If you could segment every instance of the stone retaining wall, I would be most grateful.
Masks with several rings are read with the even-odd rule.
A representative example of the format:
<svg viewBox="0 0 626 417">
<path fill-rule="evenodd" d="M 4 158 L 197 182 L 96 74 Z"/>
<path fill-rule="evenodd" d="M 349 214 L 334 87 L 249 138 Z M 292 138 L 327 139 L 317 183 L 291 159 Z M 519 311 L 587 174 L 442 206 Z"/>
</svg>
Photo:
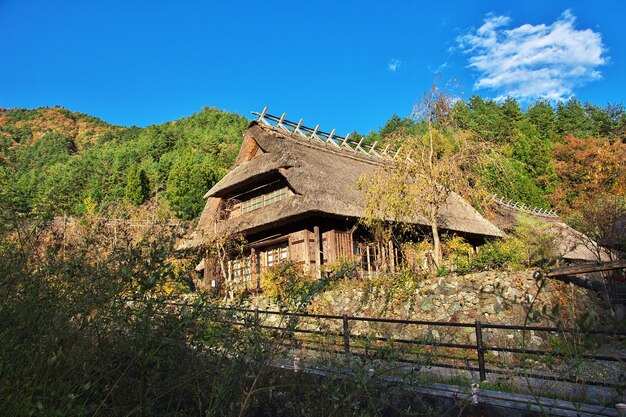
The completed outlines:
<svg viewBox="0 0 626 417">
<path fill-rule="evenodd" d="M 393 318 L 430 321 L 474 323 L 477 319 L 484 323 L 534 326 L 543 325 L 557 325 L 570 327 L 577 322 L 589 327 L 612 323 L 612 313 L 606 300 L 596 292 L 553 280 L 547 281 L 540 292 L 538 284 L 533 278 L 532 271 L 513 272 L 489 271 L 469 275 L 425 278 L 417 282 L 407 282 L 404 286 L 388 285 L 394 281 L 342 281 L 333 289 L 318 295 L 310 305 L 308 312 L 318 314 L 342 315 Z M 473 328 L 451 328 L 435 326 L 395 325 L 376 323 L 357 322 L 352 324 L 352 332 L 377 336 L 413 339 L 420 338 L 440 342 L 475 343 L 475 333 Z M 520 331 L 484 330 L 484 343 L 493 345 L 519 347 L 545 348 L 554 343 L 554 335 L 543 332 L 530 332 L 524 336 Z M 252 302 L 260 308 L 276 308 L 259 297 Z M 326 323 L 332 328 L 340 329 L 341 323 Z M 275 317 L 268 320 L 276 321 Z"/>
</svg>

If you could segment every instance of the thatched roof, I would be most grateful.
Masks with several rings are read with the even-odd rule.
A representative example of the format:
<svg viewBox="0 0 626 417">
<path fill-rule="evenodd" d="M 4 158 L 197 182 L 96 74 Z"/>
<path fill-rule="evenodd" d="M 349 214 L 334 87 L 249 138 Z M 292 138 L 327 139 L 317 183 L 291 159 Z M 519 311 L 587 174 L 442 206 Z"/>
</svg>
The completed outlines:
<svg viewBox="0 0 626 417">
<path fill-rule="evenodd" d="M 589 237 L 565 224 L 561 218 L 555 215 L 542 215 L 531 212 L 527 210 L 523 211 L 512 207 L 503 203 L 497 199 L 493 199 L 489 205 L 486 217 L 497 226 L 503 230 L 508 231 L 512 230 L 518 223 L 520 216 L 526 216 L 540 221 L 550 226 L 550 231 L 555 234 L 559 245 L 556 249 L 557 255 L 564 259 L 574 261 L 598 261 L 597 256 L 598 250 L 597 244 L 590 239 Z M 604 249 L 599 249 L 599 253 L 601 253 L 602 260 L 609 260 L 609 255 Z"/>
<path fill-rule="evenodd" d="M 365 211 L 365 194 L 356 187 L 360 178 L 371 174 L 384 167 L 385 162 L 379 158 L 307 138 L 261 122 L 252 122 L 245 134 L 241 150 L 234 168 L 204 195 L 208 200 L 192 242 L 187 242 L 185 246 L 194 246 L 205 238 L 217 214 L 217 200 L 242 191 L 251 184 L 265 179 L 280 177 L 284 178 L 295 195 L 279 202 L 220 223 L 221 232 L 240 232 L 249 233 L 276 226 L 305 216 L 318 215 L 354 219 L 363 218 Z M 504 235 L 500 229 L 485 219 L 457 194 L 451 194 L 441 211 L 441 227 L 448 230 L 473 235 L 496 237 Z M 409 221 L 415 224 L 429 226 L 429 221 L 421 216 Z"/>
</svg>

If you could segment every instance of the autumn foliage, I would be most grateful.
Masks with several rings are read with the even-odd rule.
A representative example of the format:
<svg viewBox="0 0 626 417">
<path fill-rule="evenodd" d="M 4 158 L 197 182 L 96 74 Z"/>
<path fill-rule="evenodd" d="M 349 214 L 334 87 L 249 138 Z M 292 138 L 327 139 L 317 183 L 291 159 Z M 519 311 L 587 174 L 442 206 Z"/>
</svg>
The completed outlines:
<svg viewBox="0 0 626 417">
<path fill-rule="evenodd" d="M 602 194 L 622 195 L 626 194 L 626 171 L 625 167 L 626 155 L 626 144 L 620 141 L 611 142 L 607 139 L 600 138 L 581 139 L 568 134 L 562 143 L 555 144 L 553 153 L 555 170 L 559 180 L 556 190 L 549 197 L 554 207 L 565 213 L 569 213 L 573 210 L 585 207 L 597 200 Z"/>
</svg>

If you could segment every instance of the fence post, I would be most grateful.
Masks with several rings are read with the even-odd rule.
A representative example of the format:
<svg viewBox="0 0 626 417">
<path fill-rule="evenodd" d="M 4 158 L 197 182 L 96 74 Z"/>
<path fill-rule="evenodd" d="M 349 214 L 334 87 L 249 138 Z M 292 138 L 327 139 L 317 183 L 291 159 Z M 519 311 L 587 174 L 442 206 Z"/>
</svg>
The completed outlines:
<svg viewBox="0 0 626 417">
<path fill-rule="evenodd" d="M 259 323 L 259 310 L 257 306 L 255 309 L 254 316 L 255 321 L 255 325 L 258 329 Z"/>
<path fill-rule="evenodd" d="M 348 317 L 345 313 L 343 316 L 343 329 L 344 347 L 344 351 L 347 353 L 351 352 L 350 351 L 350 331 L 349 326 Z"/>
<path fill-rule="evenodd" d="M 481 382 L 486 380 L 486 376 L 484 354 L 484 349 L 482 335 L 482 326 L 481 322 L 477 320 L 475 323 L 476 340 L 478 361 L 479 367 L 479 374 Z"/>
</svg>

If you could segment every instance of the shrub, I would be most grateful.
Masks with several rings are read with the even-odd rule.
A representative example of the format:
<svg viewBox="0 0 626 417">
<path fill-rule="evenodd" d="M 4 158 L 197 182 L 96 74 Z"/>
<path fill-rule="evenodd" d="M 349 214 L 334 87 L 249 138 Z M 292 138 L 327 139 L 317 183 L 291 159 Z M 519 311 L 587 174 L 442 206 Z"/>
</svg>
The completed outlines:
<svg viewBox="0 0 626 417">
<path fill-rule="evenodd" d="M 414 273 L 420 273 L 424 271 L 424 264 L 426 253 L 431 252 L 433 248 L 432 242 L 428 240 L 423 240 L 420 242 L 403 242 L 400 247 L 404 263 L 407 269 Z"/>
<path fill-rule="evenodd" d="M 85 221 L 79 224 L 80 233 L 68 236 L 51 233 L 36 232 L 33 225 L 14 225 L 30 235 L 28 239 L 19 240 L 9 225 L 0 224 L 0 370 L 0 416 L 65 416 L 120 415 L 183 416 L 244 415 L 257 404 L 247 400 L 255 391 L 248 375 L 260 375 L 264 363 L 281 348 L 274 335 L 270 337 L 245 326 L 230 326 L 223 323 L 242 320 L 212 306 L 201 293 L 182 306 L 174 288 L 184 284 L 176 280 L 177 266 L 172 263 L 173 246 L 178 236 L 167 224 L 136 232 L 119 225 L 114 236 L 103 223 Z M 264 375 L 258 383 L 269 387 L 273 382 Z"/>
<path fill-rule="evenodd" d="M 476 256 L 472 258 L 459 258 L 455 264 L 456 270 L 460 273 L 467 273 L 473 271 L 479 271 L 492 269 L 509 268 L 516 268 L 520 266 L 520 262 L 522 258 L 522 247 L 519 240 L 514 237 L 509 237 L 497 240 L 488 243 L 480 247 Z"/>
<path fill-rule="evenodd" d="M 353 259 L 349 258 L 342 258 L 329 265 L 322 266 L 322 273 L 327 281 L 335 282 L 342 279 L 356 279 L 359 277 L 358 268 L 357 262 Z"/>
<path fill-rule="evenodd" d="M 261 284 L 264 294 L 287 309 L 304 310 L 315 296 L 328 289 L 336 282 L 342 279 L 358 277 L 356 265 L 353 261 L 341 260 L 334 264 L 325 267 L 322 272 L 322 278 L 316 279 L 308 273 L 304 272 L 302 266 L 290 261 L 285 261 L 265 270 L 261 277 Z"/>
<path fill-rule="evenodd" d="M 445 264 L 440 267 L 437 272 L 437 276 L 446 276 L 451 270 L 450 266 L 454 266 L 456 270 L 456 265 L 469 262 L 474 254 L 474 247 L 466 241 L 463 237 L 455 235 L 453 236 L 445 235 L 442 240 L 442 246 Z"/>
<path fill-rule="evenodd" d="M 558 256 L 557 249 L 558 245 L 557 240 L 559 235 L 551 228 L 550 224 L 541 221 L 527 216 L 520 215 L 517 220 L 517 224 L 514 228 L 513 233 L 514 237 L 518 240 L 521 258 L 520 261 L 527 267 L 553 263 Z"/>
<path fill-rule="evenodd" d="M 557 234 L 551 228 L 549 224 L 521 215 L 511 234 L 501 239 L 495 240 L 480 247 L 476 256 L 472 258 L 468 256 L 461 256 L 462 250 L 453 248 L 465 248 L 464 244 L 457 242 L 453 242 L 450 256 L 454 257 L 453 262 L 458 273 L 465 273 L 480 270 L 487 270 L 492 269 L 530 267 L 554 263 L 557 257 Z"/>
<path fill-rule="evenodd" d="M 307 304 L 311 297 L 311 292 L 313 288 L 313 278 L 308 274 L 304 272 L 301 266 L 291 261 L 285 261 L 266 269 L 262 274 L 261 279 L 261 285 L 265 294 L 278 303 L 287 308 L 300 308 Z"/>
</svg>

